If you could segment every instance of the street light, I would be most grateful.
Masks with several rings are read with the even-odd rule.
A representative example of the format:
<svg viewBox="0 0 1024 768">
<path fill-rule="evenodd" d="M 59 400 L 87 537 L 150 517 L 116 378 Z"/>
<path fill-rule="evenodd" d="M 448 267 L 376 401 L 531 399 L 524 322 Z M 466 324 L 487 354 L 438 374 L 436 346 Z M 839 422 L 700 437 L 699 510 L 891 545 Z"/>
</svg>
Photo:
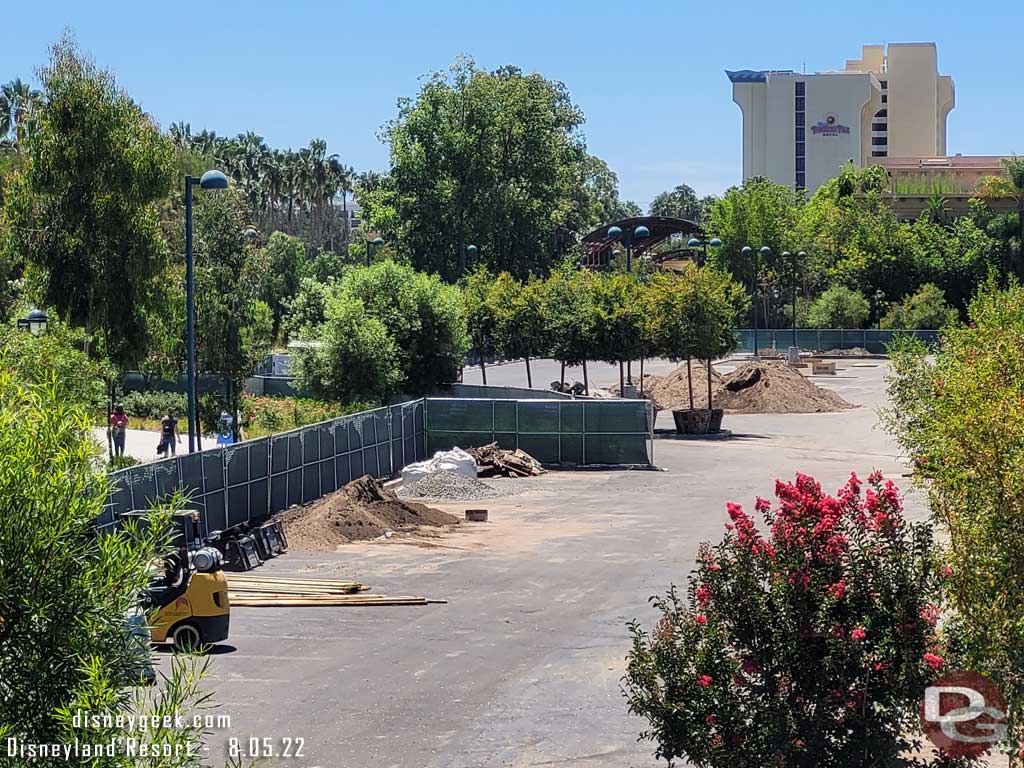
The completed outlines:
<svg viewBox="0 0 1024 768">
<path fill-rule="evenodd" d="M 880 310 L 881 303 L 885 298 L 886 294 L 880 289 L 877 289 L 873 297 L 875 308 L 877 327 L 880 331 L 880 323 L 881 319 Z"/>
<path fill-rule="evenodd" d="M 383 238 L 378 237 L 372 240 L 368 239 L 366 241 L 366 265 L 368 268 L 371 264 L 372 255 L 375 249 L 384 245 Z"/>
<path fill-rule="evenodd" d="M 467 261 L 471 263 L 473 262 L 478 252 L 478 248 L 473 244 L 471 244 L 466 247 Z M 463 268 L 461 273 L 465 273 L 465 268 Z"/>
<path fill-rule="evenodd" d="M 798 361 L 797 326 L 797 298 L 799 278 L 799 265 L 806 259 L 807 255 L 803 250 L 795 254 L 791 254 L 785 250 L 781 255 L 782 259 L 785 260 L 792 258 L 792 270 L 793 274 L 792 293 L 792 349 L 790 352 L 790 357 L 794 362 Z"/>
<path fill-rule="evenodd" d="M 757 308 L 759 263 L 761 258 L 768 259 L 771 254 L 771 249 L 766 246 L 756 250 L 748 245 L 741 248 L 741 254 L 744 258 L 752 259 L 753 265 L 753 283 L 752 287 L 754 334 L 753 343 L 754 341 L 753 359 L 759 359 L 758 348 L 758 313 Z"/>
<path fill-rule="evenodd" d="M 194 452 L 198 425 L 196 409 L 195 319 L 193 237 L 192 208 L 193 186 L 197 185 L 203 190 L 216 190 L 228 188 L 228 179 L 220 170 L 210 169 L 199 178 L 186 175 L 185 180 L 186 272 L 187 334 L 187 368 L 189 443 L 189 453 Z"/>
<path fill-rule="evenodd" d="M 632 248 L 634 239 L 643 239 L 650 236 L 650 231 L 646 226 L 640 225 L 633 229 L 622 230 L 619 226 L 611 226 L 607 232 L 607 237 L 612 240 L 620 240 L 626 245 L 626 271 L 631 273 Z"/>
<path fill-rule="evenodd" d="M 22 331 L 26 331 L 37 337 L 46 333 L 48 326 L 48 316 L 46 312 L 37 308 L 33 308 L 26 317 L 17 320 L 17 328 Z"/>
<path fill-rule="evenodd" d="M 690 238 L 687 244 L 689 248 L 703 248 L 703 256 L 698 262 L 698 267 L 702 267 L 705 265 L 707 260 L 708 246 L 715 247 L 713 248 L 721 247 L 722 241 L 718 238 L 713 238 L 710 240 L 706 240 L 695 238 Z"/>
</svg>

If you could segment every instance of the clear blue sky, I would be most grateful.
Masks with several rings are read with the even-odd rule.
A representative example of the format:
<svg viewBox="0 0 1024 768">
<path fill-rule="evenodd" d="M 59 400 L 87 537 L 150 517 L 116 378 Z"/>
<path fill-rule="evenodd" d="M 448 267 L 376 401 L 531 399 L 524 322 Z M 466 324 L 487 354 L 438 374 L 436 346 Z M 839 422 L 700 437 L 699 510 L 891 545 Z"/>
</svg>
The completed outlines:
<svg viewBox="0 0 1024 768">
<path fill-rule="evenodd" d="M 0 17 L 0 83 L 16 76 L 30 77 L 46 59 L 47 47 L 66 28 L 165 127 L 178 119 L 226 135 L 252 129 L 274 146 L 299 146 L 318 136 L 358 170 L 387 169 L 387 148 L 376 138 L 381 126 L 394 115 L 396 98 L 415 95 L 420 75 L 449 66 L 460 52 L 470 55 L 484 68 L 512 64 L 564 82 L 588 119 L 584 128 L 590 150 L 617 171 L 623 196 L 646 205 L 656 193 L 685 181 L 702 194 L 719 192 L 739 181 L 741 121 L 724 68 L 835 69 L 859 54 L 861 43 L 936 41 L 941 71 L 954 77 L 958 102 L 948 122 L 948 152 L 968 154 L 1024 153 L 1024 81 L 1020 63 L 1024 4 L 1007 0 L 969 3 L 940 0 L 779 2 L 648 0 L 617 2 L 562 0 L 332 0 L 161 3 L 94 0 L 38 0 L 16 3 Z"/>
</svg>

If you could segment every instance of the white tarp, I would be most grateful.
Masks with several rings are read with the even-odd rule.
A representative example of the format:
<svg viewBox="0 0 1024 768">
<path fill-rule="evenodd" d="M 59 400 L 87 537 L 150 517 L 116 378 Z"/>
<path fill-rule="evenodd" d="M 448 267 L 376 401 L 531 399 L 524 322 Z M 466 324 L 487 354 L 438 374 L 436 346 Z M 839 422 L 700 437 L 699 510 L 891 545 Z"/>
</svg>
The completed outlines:
<svg viewBox="0 0 1024 768">
<path fill-rule="evenodd" d="M 426 476 L 435 472 L 446 470 L 473 478 L 477 477 L 476 463 L 472 456 L 457 446 L 450 450 L 436 452 L 432 459 L 407 465 L 402 471 L 402 480 L 404 484 L 413 483 Z"/>
</svg>

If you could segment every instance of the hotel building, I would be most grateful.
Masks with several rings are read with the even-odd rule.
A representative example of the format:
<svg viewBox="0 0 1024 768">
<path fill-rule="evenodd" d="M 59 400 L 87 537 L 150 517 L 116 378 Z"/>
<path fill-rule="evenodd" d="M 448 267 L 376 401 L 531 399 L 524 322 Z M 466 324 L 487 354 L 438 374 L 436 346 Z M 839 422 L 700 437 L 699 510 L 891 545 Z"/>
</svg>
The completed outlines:
<svg viewBox="0 0 1024 768">
<path fill-rule="evenodd" d="M 847 60 L 844 70 L 806 74 L 789 71 L 742 70 L 726 72 L 733 86 L 733 99 L 743 113 L 743 179 L 759 176 L 812 193 L 820 186 L 837 175 L 841 166 L 850 161 L 859 167 L 888 158 L 933 158 L 946 156 L 946 119 L 955 104 L 953 79 L 939 73 L 935 43 L 891 43 L 887 46 L 864 45 L 860 59 Z"/>
</svg>

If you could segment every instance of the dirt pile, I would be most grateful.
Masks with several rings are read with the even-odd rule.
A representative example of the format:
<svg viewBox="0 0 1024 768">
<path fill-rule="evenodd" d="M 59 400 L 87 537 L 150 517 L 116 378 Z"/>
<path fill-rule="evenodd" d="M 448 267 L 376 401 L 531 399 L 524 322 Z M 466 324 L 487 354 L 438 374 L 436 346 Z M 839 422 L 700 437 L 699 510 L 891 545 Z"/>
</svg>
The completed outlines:
<svg viewBox="0 0 1024 768">
<path fill-rule="evenodd" d="M 686 362 L 664 376 L 646 375 L 643 380 L 643 396 L 653 401 L 658 410 L 688 410 L 690 406 L 690 393 Z M 705 362 L 692 361 L 691 369 L 694 408 L 707 408 L 707 370 Z M 717 394 L 721 387 L 722 377 L 712 369 L 712 391 L 717 403 Z M 619 385 L 614 385 L 611 390 L 617 394 Z M 636 385 L 639 391 L 639 381 L 634 380 Z"/>
<path fill-rule="evenodd" d="M 283 523 L 290 547 L 297 549 L 333 551 L 338 545 L 358 540 L 376 539 L 389 531 L 400 532 L 416 531 L 421 526 L 440 527 L 459 524 L 459 520 L 454 516 L 418 503 L 403 501 L 368 475 L 357 479 L 340 489 L 304 507 L 295 507 L 278 514 L 275 518 Z"/>
<path fill-rule="evenodd" d="M 833 391 L 815 385 L 794 369 L 783 363 L 751 362 L 726 375 L 721 382 L 721 389 L 715 396 L 716 406 L 732 413 L 815 413 L 834 412 L 856 407 L 846 401 Z"/>
</svg>

